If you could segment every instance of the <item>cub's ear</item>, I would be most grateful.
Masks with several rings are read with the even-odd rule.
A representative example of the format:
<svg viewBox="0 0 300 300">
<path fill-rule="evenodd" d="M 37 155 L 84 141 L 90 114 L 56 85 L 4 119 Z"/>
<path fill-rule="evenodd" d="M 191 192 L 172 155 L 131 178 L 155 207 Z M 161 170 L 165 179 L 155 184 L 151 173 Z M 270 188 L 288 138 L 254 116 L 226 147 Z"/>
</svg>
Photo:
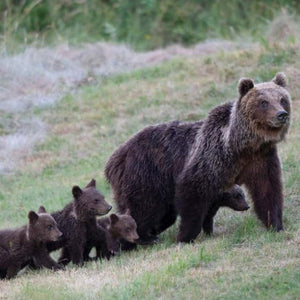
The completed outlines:
<svg viewBox="0 0 300 300">
<path fill-rule="evenodd" d="M 119 218 L 116 214 L 111 214 L 110 217 L 111 224 L 113 225 L 118 222 Z"/>
<path fill-rule="evenodd" d="M 93 179 L 87 184 L 86 188 L 91 187 L 96 187 L 96 181 L 97 180 Z"/>
<path fill-rule="evenodd" d="M 28 214 L 28 218 L 30 222 L 30 224 L 35 224 L 37 221 L 39 217 L 38 214 L 37 215 L 34 211 L 30 211 Z"/>
<path fill-rule="evenodd" d="M 280 86 L 285 88 L 287 85 L 287 80 L 286 75 L 282 72 L 280 72 L 276 74 L 272 81 L 276 84 Z"/>
<path fill-rule="evenodd" d="M 254 83 L 252 79 L 246 78 L 241 78 L 239 81 L 238 86 L 238 90 L 241 97 L 243 97 L 248 91 L 254 87 Z"/>
<path fill-rule="evenodd" d="M 131 213 L 130 209 L 128 207 L 125 212 L 125 215 L 130 215 Z"/>
<path fill-rule="evenodd" d="M 77 199 L 82 195 L 82 191 L 79 186 L 73 186 L 72 191 L 72 193 L 75 199 Z"/>
<path fill-rule="evenodd" d="M 46 213 L 46 210 L 44 206 L 40 206 L 38 210 L 38 213 Z"/>
</svg>

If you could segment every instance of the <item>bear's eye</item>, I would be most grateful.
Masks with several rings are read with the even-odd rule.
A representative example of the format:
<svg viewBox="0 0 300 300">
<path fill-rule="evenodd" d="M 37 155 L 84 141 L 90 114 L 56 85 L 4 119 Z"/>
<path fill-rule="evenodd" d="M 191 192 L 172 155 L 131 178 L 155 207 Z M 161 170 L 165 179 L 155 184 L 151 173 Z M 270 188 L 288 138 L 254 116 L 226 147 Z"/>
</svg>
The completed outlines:
<svg viewBox="0 0 300 300">
<path fill-rule="evenodd" d="M 94 203 L 98 203 L 100 201 L 98 199 L 94 199 Z"/>
<path fill-rule="evenodd" d="M 281 98 L 280 102 L 282 106 L 286 107 L 288 103 L 287 100 L 288 99 L 282 98 Z"/>
<path fill-rule="evenodd" d="M 130 228 L 126 228 L 125 230 L 128 234 L 131 230 Z"/>
<path fill-rule="evenodd" d="M 48 230 L 52 230 L 53 229 L 53 225 L 48 225 L 47 228 Z"/>
<path fill-rule="evenodd" d="M 268 101 L 264 100 L 263 99 L 260 103 L 261 107 L 263 108 L 267 108 L 268 106 Z"/>
</svg>

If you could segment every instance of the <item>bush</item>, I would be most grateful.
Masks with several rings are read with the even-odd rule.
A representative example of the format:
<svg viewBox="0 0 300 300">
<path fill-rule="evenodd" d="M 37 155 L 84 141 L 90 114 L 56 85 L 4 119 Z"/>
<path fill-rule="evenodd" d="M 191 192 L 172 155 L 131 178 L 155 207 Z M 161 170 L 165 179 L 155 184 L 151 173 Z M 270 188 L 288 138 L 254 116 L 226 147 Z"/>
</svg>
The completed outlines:
<svg viewBox="0 0 300 300">
<path fill-rule="evenodd" d="M 6 42 L 11 39 L 31 42 L 38 36 L 50 41 L 55 41 L 58 37 L 73 42 L 86 42 L 98 40 L 108 40 L 127 43 L 140 50 L 157 48 L 176 43 L 190 45 L 208 38 L 232 38 L 239 34 L 248 33 L 254 36 L 261 35 L 262 28 L 284 8 L 295 13 L 299 13 L 300 8 L 296 1 L 278 0 L 251 1 L 237 0 L 226 1 L 218 0 L 213 1 L 207 0 L 143 0 L 137 1 L 127 0 L 18 0 L 7 0 L 0 3 L 0 33 Z"/>
</svg>

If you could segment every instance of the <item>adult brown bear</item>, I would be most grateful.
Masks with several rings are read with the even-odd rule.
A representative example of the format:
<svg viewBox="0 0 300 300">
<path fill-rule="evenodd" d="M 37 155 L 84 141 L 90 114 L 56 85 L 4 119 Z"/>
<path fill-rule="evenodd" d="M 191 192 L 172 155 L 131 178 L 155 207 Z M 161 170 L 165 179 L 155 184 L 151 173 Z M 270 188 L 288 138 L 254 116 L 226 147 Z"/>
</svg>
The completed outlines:
<svg viewBox="0 0 300 300">
<path fill-rule="evenodd" d="M 118 148 L 107 162 L 105 174 L 112 187 L 119 211 L 124 212 L 128 207 L 137 223 L 139 237 L 145 242 L 155 239 L 155 234 L 167 228 L 175 222 L 178 213 L 182 219 L 177 239 L 180 242 L 189 242 L 196 238 L 204 225 L 211 222 L 205 219 L 209 210 L 218 200 L 226 189 L 230 189 L 235 184 L 245 184 L 252 198 L 256 214 L 267 227 L 271 226 L 278 231 L 283 229 L 282 220 L 282 206 L 283 202 L 280 161 L 278 157 L 276 144 L 284 139 L 289 127 L 291 110 L 291 99 L 286 87 L 286 79 L 284 73 L 278 73 L 272 81 L 255 85 L 251 79 L 242 78 L 238 84 L 239 97 L 237 101 L 223 104 L 213 109 L 203 121 L 187 123 L 173 122 L 150 126 L 142 130 Z"/>
</svg>

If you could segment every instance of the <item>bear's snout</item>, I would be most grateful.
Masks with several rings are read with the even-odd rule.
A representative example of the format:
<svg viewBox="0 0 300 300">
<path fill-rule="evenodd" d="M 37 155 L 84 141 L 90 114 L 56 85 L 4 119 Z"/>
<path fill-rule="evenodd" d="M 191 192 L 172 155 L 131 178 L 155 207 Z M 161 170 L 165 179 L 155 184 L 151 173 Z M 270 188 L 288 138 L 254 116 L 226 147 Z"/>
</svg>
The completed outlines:
<svg viewBox="0 0 300 300">
<path fill-rule="evenodd" d="M 139 240 L 139 235 L 136 233 L 135 235 L 134 233 L 133 240 L 135 243 Z"/>
<path fill-rule="evenodd" d="M 248 204 L 244 209 L 244 210 L 248 210 L 250 207 Z"/>
<path fill-rule="evenodd" d="M 103 204 L 102 202 L 101 205 L 96 208 L 96 210 L 95 214 L 98 215 L 106 215 L 112 208 L 112 206 L 110 205 L 104 200 Z"/>
<path fill-rule="evenodd" d="M 282 111 L 277 112 L 276 117 L 279 122 L 283 124 L 285 124 L 288 116 L 288 113 L 284 110 Z"/>
<path fill-rule="evenodd" d="M 57 230 L 55 239 L 56 241 L 61 239 L 63 235 L 63 233 L 59 230 Z"/>
<path fill-rule="evenodd" d="M 107 209 L 107 214 L 112 208 L 112 206 L 110 204 Z"/>
</svg>

